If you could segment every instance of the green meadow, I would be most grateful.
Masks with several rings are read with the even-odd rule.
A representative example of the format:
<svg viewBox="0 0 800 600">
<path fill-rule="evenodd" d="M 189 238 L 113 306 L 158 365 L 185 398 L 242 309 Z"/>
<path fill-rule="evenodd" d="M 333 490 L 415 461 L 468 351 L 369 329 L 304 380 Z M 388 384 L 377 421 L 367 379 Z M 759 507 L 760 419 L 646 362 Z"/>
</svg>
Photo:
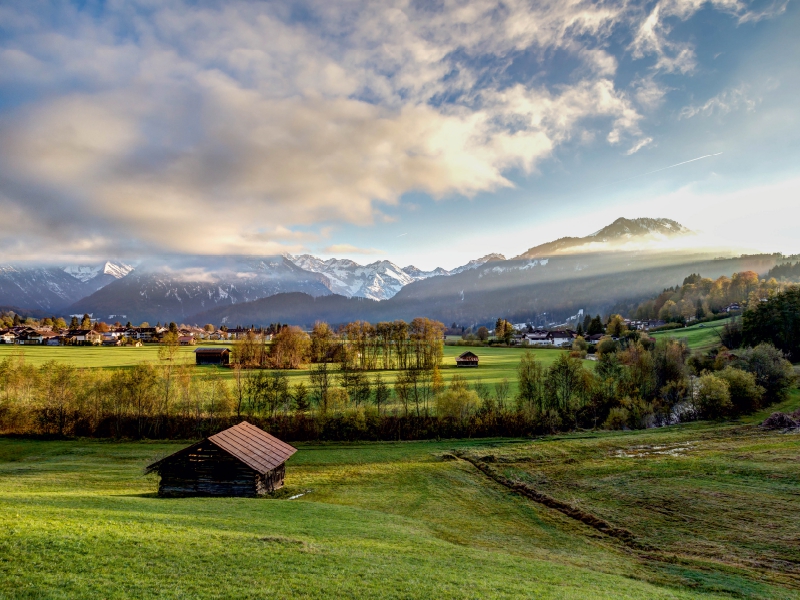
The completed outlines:
<svg viewBox="0 0 800 600">
<path fill-rule="evenodd" d="M 796 519 L 800 492 L 800 436 L 762 431 L 750 424 L 718 425 L 702 423 L 643 432 L 589 433 L 537 439 L 387 443 L 303 444 L 287 465 L 286 486 L 270 499 L 220 498 L 161 499 L 155 495 L 156 479 L 142 474 L 143 467 L 156 456 L 179 449 L 184 443 L 0 440 L 0 598 L 240 598 L 263 597 L 346 598 L 800 598 L 800 521 Z M 446 460 L 453 449 L 465 452 L 547 493 L 631 531 L 642 546 L 636 549 L 499 485 L 464 460 Z"/>
<path fill-rule="evenodd" d="M 685 328 L 651 333 L 651 336 L 657 339 L 666 338 L 685 339 L 691 350 L 708 350 L 720 344 L 721 342 L 720 336 L 725 325 L 730 322 L 730 318 L 694 325 Z"/>
<path fill-rule="evenodd" d="M 139 347 L 43 346 L 24 347 L 0 345 L 0 361 L 16 352 L 23 352 L 26 361 L 35 366 L 40 366 L 49 360 L 68 363 L 82 368 L 105 369 L 127 368 L 146 361 L 155 363 L 159 361 L 157 344 Z M 512 393 L 516 393 L 516 371 L 523 348 L 480 347 L 476 348 L 445 346 L 442 374 L 446 382 L 456 372 L 470 383 L 479 381 L 491 385 L 505 378 L 509 380 Z M 455 365 L 455 357 L 469 349 L 480 356 L 480 365 L 477 369 L 467 368 L 458 369 Z M 549 366 L 562 351 L 555 349 L 536 349 L 530 350 L 545 367 Z M 302 381 L 309 384 L 309 369 L 285 371 L 291 383 Z M 194 347 L 179 348 L 177 362 L 194 363 Z M 380 373 L 388 383 L 393 383 L 399 371 L 375 371 L 370 374 Z M 234 378 L 232 369 L 224 368 L 219 370 L 225 379 Z M 594 368 L 594 361 L 584 361 L 584 367 Z M 218 367 L 197 367 L 198 372 L 207 371 Z"/>
</svg>

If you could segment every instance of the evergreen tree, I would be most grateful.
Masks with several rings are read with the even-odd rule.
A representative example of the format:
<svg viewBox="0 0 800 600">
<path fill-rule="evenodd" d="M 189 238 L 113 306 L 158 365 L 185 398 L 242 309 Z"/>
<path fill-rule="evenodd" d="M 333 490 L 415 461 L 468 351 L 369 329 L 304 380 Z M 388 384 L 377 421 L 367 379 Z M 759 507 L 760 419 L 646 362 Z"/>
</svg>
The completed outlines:
<svg viewBox="0 0 800 600">
<path fill-rule="evenodd" d="M 604 329 L 600 315 L 595 316 L 597 317 L 592 318 L 586 331 L 587 335 L 592 336 L 592 335 L 601 334 L 604 332 Z"/>
</svg>

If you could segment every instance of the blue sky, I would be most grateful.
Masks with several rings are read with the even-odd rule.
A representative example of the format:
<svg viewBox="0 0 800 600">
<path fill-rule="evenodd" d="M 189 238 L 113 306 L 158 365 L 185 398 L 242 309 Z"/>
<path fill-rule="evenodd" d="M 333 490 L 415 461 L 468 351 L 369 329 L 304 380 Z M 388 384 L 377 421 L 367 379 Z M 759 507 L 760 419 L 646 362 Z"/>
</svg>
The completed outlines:
<svg viewBox="0 0 800 600">
<path fill-rule="evenodd" d="M 732 250 L 800 252 L 794 226 L 800 211 L 800 126 L 796 101 L 800 86 L 800 11 L 795 2 L 664 0 L 641 3 L 611 2 L 233 2 L 4 2 L 0 10 L 0 248 L 7 259 L 65 256 L 138 258 L 154 253 L 312 253 L 367 262 L 387 258 L 402 265 L 453 267 L 492 251 L 512 256 L 536 244 L 567 235 L 585 235 L 620 217 L 670 217 L 702 233 L 702 243 Z"/>
</svg>

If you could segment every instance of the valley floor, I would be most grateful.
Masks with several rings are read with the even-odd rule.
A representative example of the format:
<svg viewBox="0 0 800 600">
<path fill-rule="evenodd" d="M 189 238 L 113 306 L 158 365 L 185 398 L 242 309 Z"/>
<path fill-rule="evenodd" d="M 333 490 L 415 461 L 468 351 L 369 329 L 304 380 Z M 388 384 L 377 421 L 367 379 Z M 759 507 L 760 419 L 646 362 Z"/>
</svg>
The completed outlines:
<svg viewBox="0 0 800 600">
<path fill-rule="evenodd" d="M 0 440 L 0 597 L 7 598 L 249 598 L 253 597 L 358 598 L 800 598 L 800 522 L 797 518 L 800 494 L 800 435 L 765 432 L 750 424 L 718 425 L 700 424 L 644 432 L 590 433 L 535 440 L 501 440 L 301 445 L 287 467 L 287 486 L 270 499 L 158 499 L 155 478 L 142 476 L 142 467 L 155 457 L 182 447 L 180 443 Z M 455 450 L 491 464 L 492 468 L 632 532 L 639 547 L 625 544 L 555 510 L 522 497 L 486 476 L 467 461 L 447 456 Z"/>
</svg>

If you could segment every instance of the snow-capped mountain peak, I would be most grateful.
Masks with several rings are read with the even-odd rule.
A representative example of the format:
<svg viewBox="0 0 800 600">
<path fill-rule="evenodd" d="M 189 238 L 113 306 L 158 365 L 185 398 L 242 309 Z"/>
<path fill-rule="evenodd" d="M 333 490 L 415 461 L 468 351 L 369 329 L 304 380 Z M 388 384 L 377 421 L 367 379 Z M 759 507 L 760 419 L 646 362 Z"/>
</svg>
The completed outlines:
<svg viewBox="0 0 800 600">
<path fill-rule="evenodd" d="M 108 275 L 115 279 L 119 279 L 126 276 L 134 270 L 134 266 L 120 262 L 107 261 L 103 264 L 85 265 L 69 265 L 63 268 L 63 271 L 78 280 L 84 283 L 91 281 L 100 275 Z"/>
<path fill-rule="evenodd" d="M 102 270 L 104 266 L 94 265 L 89 266 L 85 265 L 71 265 L 64 268 L 63 271 L 78 280 L 85 283 L 96 277 Z"/>
<path fill-rule="evenodd" d="M 480 258 L 471 260 L 466 264 L 450 271 L 451 276 L 468 270 L 477 268 L 489 262 L 496 261 L 505 261 L 506 257 L 502 254 L 496 253 L 492 253 Z"/>
<path fill-rule="evenodd" d="M 126 276 L 132 272 L 135 267 L 131 265 L 119 262 L 109 262 L 104 263 L 103 272 L 105 274 L 110 275 L 116 279 L 119 279 Z"/>
<path fill-rule="evenodd" d="M 424 271 L 412 265 L 402 268 L 388 260 L 377 261 L 366 265 L 361 265 L 351 260 L 334 258 L 325 260 L 309 254 L 293 256 L 286 254 L 286 258 L 300 268 L 324 275 L 329 283 L 329 289 L 334 293 L 350 297 L 361 297 L 377 300 L 384 300 L 392 297 L 408 284 L 434 276 L 447 276 L 478 267 L 492 260 L 505 260 L 504 256 L 497 254 L 491 254 L 450 271 L 440 268 L 429 271 Z"/>
</svg>

